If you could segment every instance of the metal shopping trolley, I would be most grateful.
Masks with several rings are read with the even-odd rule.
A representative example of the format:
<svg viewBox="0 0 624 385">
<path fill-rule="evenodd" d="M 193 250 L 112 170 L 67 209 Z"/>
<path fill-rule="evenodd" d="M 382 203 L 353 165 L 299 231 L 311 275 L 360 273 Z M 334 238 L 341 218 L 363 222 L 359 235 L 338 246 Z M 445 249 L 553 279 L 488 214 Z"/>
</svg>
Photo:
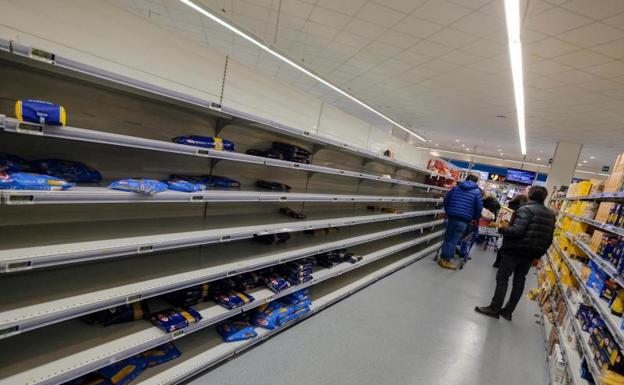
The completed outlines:
<svg viewBox="0 0 624 385">
<path fill-rule="evenodd" d="M 469 259 L 469 255 L 470 249 L 472 245 L 475 241 L 479 234 L 476 226 L 470 225 L 464 234 L 456 247 L 455 253 L 453 259 L 456 263 L 457 269 L 463 269 L 464 266 Z M 440 251 L 439 249 L 434 258 L 434 261 L 437 262 L 440 257 Z"/>
<path fill-rule="evenodd" d="M 483 249 L 487 250 L 488 247 L 492 247 L 495 252 L 498 252 L 498 247 L 500 234 L 498 232 L 498 228 L 494 224 L 494 220 L 490 219 L 482 218 L 479 221 L 479 236 L 483 236 L 484 240 L 483 245 Z"/>
</svg>

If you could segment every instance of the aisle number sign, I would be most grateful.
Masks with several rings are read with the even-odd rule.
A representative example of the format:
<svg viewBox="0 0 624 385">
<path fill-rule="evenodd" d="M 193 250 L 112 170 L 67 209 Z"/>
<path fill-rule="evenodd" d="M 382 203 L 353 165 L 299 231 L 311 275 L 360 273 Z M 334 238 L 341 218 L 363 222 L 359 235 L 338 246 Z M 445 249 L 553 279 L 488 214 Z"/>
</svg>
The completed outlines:
<svg viewBox="0 0 624 385">
<path fill-rule="evenodd" d="M 488 176 L 488 180 L 493 181 L 501 182 L 505 182 L 506 180 L 506 176 L 504 175 L 493 173 L 489 173 Z"/>
</svg>

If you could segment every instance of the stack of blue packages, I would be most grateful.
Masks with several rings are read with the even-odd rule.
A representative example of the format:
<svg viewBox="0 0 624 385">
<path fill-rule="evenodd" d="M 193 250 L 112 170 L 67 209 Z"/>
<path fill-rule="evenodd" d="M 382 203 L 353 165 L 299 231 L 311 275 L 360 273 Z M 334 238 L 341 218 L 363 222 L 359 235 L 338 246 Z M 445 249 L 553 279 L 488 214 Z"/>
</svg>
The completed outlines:
<svg viewBox="0 0 624 385">
<path fill-rule="evenodd" d="M 172 140 L 177 143 L 194 146 L 209 148 L 217 150 L 234 151 L 235 149 L 235 144 L 231 141 L 227 140 L 217 137 L 209 137 L 193 135 L 187 136 L 181 136 L 173 138 Z"/>
<path fill-rule="evenodd" d="M 39 190 L 56 191 L 69 189 L 74 186 L 74 184 L 59 178 L 51 176 L 32 173 L 20 172 L 8 172 L 0 171 L 0 189 L 19 190 Z"/>
<path fill-rule="evenodd" d="M 122 180 L 117 180 L 111 183 L 108 188 L 112 189 L 122 191 L 139 193 L 147 195 L 153 195 L 167 190 L 168 186 L 164 183 L 156 180 L 148 179 L 120 179 Z"/>
<path fill-rule="evenodd" d="M 249 322 L 243 321 L 230 321 L 232 322 L 227 322 L 220 325 L 217 328 L 218 333 L 222 336 L 224 342 L 232 342 L 248 340 L 257 336 L 257 333 L 254 328 Z"/>
<path fill-rule="evenodd" d="M 281 273 L 287 280 L 291 285 L 296 285 L 304 283 L 309 281 L 313 278 L 312 273 L 313 261 L 306 259 L 290 262 L 281 266 L 280 269 Z"/>
<path fill-rule="evenodd" d="M 57 159 L 42 159 L 40 160 L 36 160 L 31 163 L 32 170 L 42 174 L 48 175 L 64 179 L 70 182 L 79 183 L 99 183 L 102 179 L 100 172 L 92 168 L 81 162 Z"/>
<path fill-rule="evenodd" d="M 181 353 L 178 349 L 172 342 L 169 342 L 139 354 L 147 363 L 147 367 L 154 367 L 175 359 L 181 356 Z"/>
<path fill-rule="evenodd" d="M 252 321 L 253 325 L 267 329 L 272 330 L 276 328 L 280 320 L 292 314 L 293 308 L 284 304 L 279 301 L 275 301 L 262 305 L 256 309 L 252 315 Z"/>
</svg>

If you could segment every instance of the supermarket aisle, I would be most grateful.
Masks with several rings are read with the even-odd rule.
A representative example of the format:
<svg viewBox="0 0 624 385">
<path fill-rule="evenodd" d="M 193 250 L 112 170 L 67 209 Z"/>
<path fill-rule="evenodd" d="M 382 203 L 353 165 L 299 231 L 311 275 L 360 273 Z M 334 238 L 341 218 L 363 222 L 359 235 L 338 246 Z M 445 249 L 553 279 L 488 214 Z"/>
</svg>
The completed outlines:
<svg viewBox="0 0 624 385">
<path fill-rule="evenodd" d="M 523 300 L 511 323 L 478 315 L 472 310 L 475 305 L 487 304 L 493 291 L 495 269 L 491 268 L 493 253 L 475 249 L 472 259 L 462 272 L 443 271 L 429 258 L 414 264 L 374 284 L 271 339 L 248 352 L 191 381 L 193 385 L 237 385 L 248 383 L 251 377 L 255 385 L 330 384 L 377 385 L 381 384 L 500 385 L 547 384 L 542 329 L 535 321 L 536 303 Z M 533 287 L 535 277 L 532 271 L 527 278 L 527 288 Z"/>
</svg>

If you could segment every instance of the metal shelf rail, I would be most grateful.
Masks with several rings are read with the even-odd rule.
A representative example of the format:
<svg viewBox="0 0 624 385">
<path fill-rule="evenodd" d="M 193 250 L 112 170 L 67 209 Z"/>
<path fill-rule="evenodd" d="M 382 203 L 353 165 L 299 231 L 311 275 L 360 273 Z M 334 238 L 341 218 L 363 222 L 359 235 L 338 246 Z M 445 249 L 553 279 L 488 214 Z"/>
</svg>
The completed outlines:
<svg viewBox="0 0 624 385">
<path fill-rule="evenodd" d="M 447 191 L 446 188 L 382 176 L 310 164 L 305 164 L 256 156 L 234 152 L 210 149 L 151 139 L 72 127 L 68 126 L 51 126 L 20 122 L 16 119 L 0 115 L 0 128 L 7 132 L 48 137 L 133 148 L 172 153 L 207 158 L 233 161 L 251 164 L 256 164 L 318 173 L 351 177 L 362 179 L 415 187 L 424 189 L 428 191 L 435 190 Z"/>
<path fill-rule="evenodd" d="M 33 385 L 56 385 L 96 370 L 99 368 L 170 341 L 183 337 L 228 318 L 298 290 L 338 276 L 414 246 L 424 243 L 441 236 L 442 231 L 410 241 L 401 243 L 364 255 L 363 260 L 356 264 L 344 263 L 313 273 L 313 280 L 276 294 L 265 288 L 258 288 L 251 291 L 256 301 L 241 308 L 228 310 L 212 302 L 199 303 L 196 307 L 204 319 L 186 328 L 172 333 L 165 333 L 147 321 L 135 321 L 129 324 L 114 325 L 108 329 L 85 325 L 79 320 L 74 320 L 52 326 L 52 331 L 43 330 L 1 340 L 0 347 L 3 351 L 17 351 L 11 359 L 16 362 L 5 362 L 5 369 L 0 368 L 0 385 L 28 384 Z M 442 243 L 438 242 L 417 252 L 409 262 L 422 258 L 437 250 Z M 31 353 L 33 345 L 48 352 L 64 351 L 61 356 Z M 20 371 L 16 373 L 9 371 L 10 366 L 19 364 Z"/>
<path fill-rule="evenodd" d="M 556 201 L 563 200 L 569 201 L 570 200 L 586 200 L 609 201 L 618 201 L 624 199 L 624 190 L 619 192 L 612 192 L 589 195 L 570 197 L 566 197 L 552 198 Z"/>
<path fill-rule="evenodd" d="M 386 238 L 441 225 L 443 221 L 439 220 L 362 235 L 327 243 L 316 243 L 312 245 L 285 250 L 250 256 L 244 259 L 237 259 L 230 261 L 226 258 L 222 264 L 219 259 L 210 266 L 199 266 L 191 265 L 193 269 L 168 275 L 144 278 L 138 276 L 131 282 L 105 289 L 87 289 L 79 292 L 77 286 L 70 297 L 64 298 L 29 299 L 26 305 L 15 306 L 0 312 L 0 339 L 23 332 L 111 307 L 134 302 L 211 281 L 280 264 L 329 251 L 368 243 Z M 438 232 L 413 239 L 414 245 L 428 240 L 443 232 Z"/>
<path fill-rule="evenodd" d="M 573 215 L 562 211 L 562 215 L 566 216 L 576 221 L 585 223 L 600 229 L 622 236 L 624 236 L 624 228 L 591 219 Z"/>
<path fill-rule="evenodd" d="M 210 203 L 225 202 L 326 202 L 347 203 L 370 202 L 397 203 L 442 203 L 442 198 L 422 197 L 328 194 L 316 193 L 287 193 L 256 191 L 224 190 L 209 190 L 191 193 L 173 191 L 169 190 L 153 195 L 149 195 L 113 190 L 103 187 L 75 187 L 69 190 L 55 191 L 17 190 L 0 190 L 1 203 L 12 205 L 31 204 L 96 204 L 119 203 L 167 203 L 190 202 Z"/>
<path fill-rule="evenodd" d="M 0 250 L 0 271 L 5 273 L 79 262 L 91 261 L 122 256 L 142 254 L 202 245 L 222 243 L 253 238 L 256 235 L 261 235 L 335 227 L 351 226 L 370 223 L 406 219 L 441 214 L 444 210 L 425 210 L 393 214 L 360 215 L 347 217 L 332 217 L 318 220 L 288 221 L 277 223 L 255 223 L 248 225 L 229 227 L 221 227 L 213 229 L 162 234 L 78 242 L 54 244 L 30 247 L 6 249 Z"/>
<path fill-rule="evenodd" d="M 600 314 L 611 334 L 621 349 L 624 349 L 624 332 L 620 329 L 620 325 L 622 322 L 622 318 L 611 314 L 605 301 L 599 298 L 596 292 L 592 289 L 586 286 L 585 282 L 581 278 L 578 263 L 570 260 L 568 256 L 556 245 L 555 246 L 557 251 L 568 266 L 578 282 L 583 293 L 591 302 L 595 310 Z"/>
<path fill-rule="evenodd" d="M 233 343 L 226 343 L 219 341 L 207 350 L 202 349 L 190 358 L 180 362 L 172 361 L 151 371 L 147 371 L 135 380 L 138 385 L 175 385 L 181 383 L 194 375 L 211 367 L 226 359 L 235 355 L 262 341 L 263 341 L 310 316 L 339 301 L 392 273 L 412 263 L 424 258 L 433 251 L 432 247 L 418 252 L 364 276 L 323 296 L 313 299 L 310 313 L 294 322 L 283 327 L 272 330 L 257 328 L 258 336 L 251 340 Z M 179 340 L 178 346 L 185 351 L 187 346 L 182 345 L 186 343 L 190 346 L 194 341 Z M 203 345 L 203 339 L 199 343 Z"/>
</svg>

